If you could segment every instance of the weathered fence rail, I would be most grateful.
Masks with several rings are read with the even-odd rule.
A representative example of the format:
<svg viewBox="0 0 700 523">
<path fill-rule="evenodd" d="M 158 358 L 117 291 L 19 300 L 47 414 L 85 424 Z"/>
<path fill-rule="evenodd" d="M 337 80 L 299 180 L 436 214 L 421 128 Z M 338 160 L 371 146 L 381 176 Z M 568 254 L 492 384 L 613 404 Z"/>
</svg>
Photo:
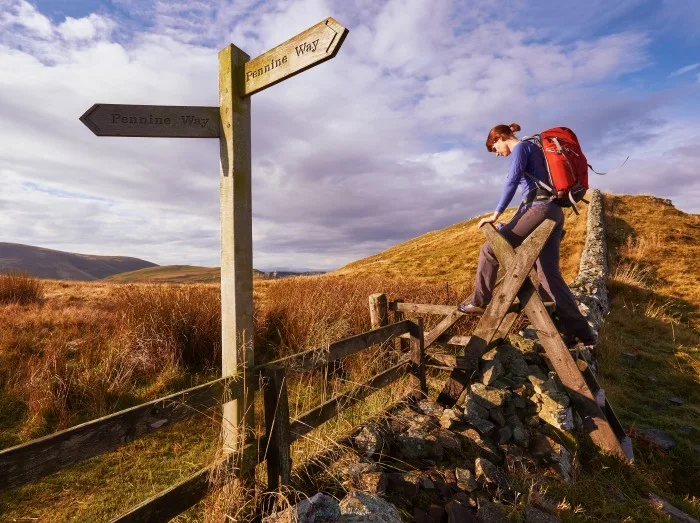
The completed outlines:
<svg viewBox="0 0 700 523">
<path fill-rule="evenodd" d="M 184 420 L 218 404 L 227 397 L 232 399 L 242 396 L 242 380 L 228 377 L 220 379 L 133 407 L 23 444 L 0 451 L 0 491 L 16 487 L 78 463 L 84 460 L 104 453 L 177 422 Z"/>
<path fill-rule="evenodd" d="M 191 507 L 204 498 L 211 489 L 213 476 L 221 476 L 231 479 L 236 476 L 249 473 L 256 465 L 265 461 L 268 468 L 268 489 L 273 490 L 281 484 L 289 484 L 291 470 L 290 445 L 327 421 L 378 391 L 408 374 L 412 376 L 412 386 L 426 393 L 424 339 L 422 320 L 417 323 L 402 320 L 330 344 L 329 349 L 312 349 L 254 367 L 253 375 L 263 377 L 266 434 L 247 444 L 240 452 L 227 455 L 220 461 L 204 468 L 177 484 L 155 495 L 112 520 L 121 523 L 130 522 L 167 521 Z M 245 396 L 243 377 L 226 377 L 130 408 L 27 443 L 0 451 L 0 491 L 14 488 L 85 460 L 113 450 L 134 440 L 214 407 Z M 334 397 L 294 419 L 290 419 L 286 371 L 313 370 L 376 345 L 383 345 L 402 335 L 408 335 L 409 353 L 396 364 L 349 390 Z M 252 387 L 253 379 L 248 379 L 247 387 Z"/>
</svg>

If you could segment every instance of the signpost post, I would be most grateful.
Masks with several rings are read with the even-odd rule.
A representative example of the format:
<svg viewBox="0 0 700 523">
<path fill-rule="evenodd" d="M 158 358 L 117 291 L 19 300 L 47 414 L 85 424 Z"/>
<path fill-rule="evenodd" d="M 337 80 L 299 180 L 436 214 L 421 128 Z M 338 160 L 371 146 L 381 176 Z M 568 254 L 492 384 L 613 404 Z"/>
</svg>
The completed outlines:
<svg viewBox="0 0 700 523">
<path fill-rule="evenodd" d="M 287 41 L 251 60 L 247 54 L 231 44 L 219 51 L 219 107 L 156 106 L 136 105 L 95 104 L 79 118 L 97 136 L 220 138 L 221 286 L 222 350 L 222 377 L 243 373 L 249 385 L 254 364 L 253 329 L 252 209 L 251 204 L 251 126 L 250 95 L 254 94 L 335 56 L 349 31 L 332 18 L 328 18 Z M 224 403 L 222 424 L 224 452 L 229 453 L 241 448 L 246 438 L 245 431 L 254 429 L 253 391 L 247 386 L 244 399 Z"/>
</svg>

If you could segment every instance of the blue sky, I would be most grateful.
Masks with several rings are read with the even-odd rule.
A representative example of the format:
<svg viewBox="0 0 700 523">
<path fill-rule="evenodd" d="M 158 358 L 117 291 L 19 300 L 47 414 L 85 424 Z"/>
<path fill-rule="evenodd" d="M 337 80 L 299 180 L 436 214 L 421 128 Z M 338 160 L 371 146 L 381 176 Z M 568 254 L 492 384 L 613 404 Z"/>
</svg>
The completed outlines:
<svg viewBox="0 0 700 523">
<path fill-rule="evenodd" d="M 528 0 L 496 1 L 353 0 L 109 1 L 0 0 L 0 178 L 0 240 L 87 253 L 139 256 L 157 263 L 219 265 L 218 148 L 215 140 L 96 138 L 77 119 L 95 102 L 174 105 L 217 105 L 217 51 L 231 41 L 254 57 L 331 15 L 351 30 L 335 59 L 253 96 L 253 189 L 254 265 L 260 269 L 287 268 L 333 269 L 426 232 L 493 210 L 508 162 L 488 154 L 482 143 L 494 124 L 519 121 L 525 135 L 559 124 L 575 129 L 591 164 L 606 171 L 631 156 L 625 167 L 605 177 L 592 177 L 592 186 L 616 193 L 646 193 L 670 199 L 688 213 L 700 209 L 700 117 L 700 2 L 693 0 L 599 0 L 555 4 Z"/>
</svg>

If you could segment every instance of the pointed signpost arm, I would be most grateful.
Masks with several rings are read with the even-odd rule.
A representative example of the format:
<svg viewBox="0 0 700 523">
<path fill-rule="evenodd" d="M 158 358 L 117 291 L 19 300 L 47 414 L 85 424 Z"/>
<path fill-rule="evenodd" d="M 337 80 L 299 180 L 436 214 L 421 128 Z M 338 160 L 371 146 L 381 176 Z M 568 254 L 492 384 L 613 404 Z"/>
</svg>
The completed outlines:
<svg viewBox="0 0 700 523">
<path fill-rule="evenodd" d="M 219 51 L 220 142 L 221 281 L 222 361 L 222 376 L 228 376 L 243 372 L 249 384 L 254 362 L 253 339 L 252 209 L 251 204 L 251 126 L 250 97 L 243 97 L 241 79 L 244 66 L 250 57 L 232 44 Z M 254 426 L 252 389 L 247 387 L 243 400 L 235 400 L 224 404 L 222 425 L 224 450 L 230 452 L 242 447 L 245 436 L 242 430 L 252 430 Z"/>
<path fill-rule="evenodd" d="M 347 29 L 332 18 L 328 18 L 272 49 L 262 54 L 245 64 L 244 85 L 244 95 L 250 95 L 267 88 L 323 62 L 335 57 L 348 33 Z"/>
</svg>

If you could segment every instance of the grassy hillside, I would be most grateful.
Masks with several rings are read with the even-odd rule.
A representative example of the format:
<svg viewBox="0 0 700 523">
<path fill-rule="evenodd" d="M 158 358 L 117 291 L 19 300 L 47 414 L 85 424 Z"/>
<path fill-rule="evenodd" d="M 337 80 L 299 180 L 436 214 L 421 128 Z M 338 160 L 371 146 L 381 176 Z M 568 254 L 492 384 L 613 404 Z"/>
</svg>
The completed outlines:
<svg viewBox="0 0 700 523">
<path fill-rule="evenodd" d="M 123 283 L 216 283 L 220 283 L 220 267 L 205 267 L 185 265 L 172 265 L 170 266 L 160 266 L 117 274 L 103 279 L 108 282 Z M 316 275 L 321 273 L 313 272 L 303 273 L 283 271 L 265 272 L 253 269 L 253 279 L 271 279 L 302 275 Z"/>
<path fill-rule="evenodd" d="M 155 266 L 155 264 L 141 259 L 122 256 L 103 256 L 79 254 L 13 243 L 0 242 L 0 273 L 17 272 L 24 272 L 39 278 L 86 281 L 104 278 L 114 274 Z"/>
<path fill-rule="evenodd" d="M 600 379 L 619 417 L 634 434 L 646 427 L 662 428 L 678 441 L 669 454 L 635 439 L 636 466 L 620 466 L 589 451 L 582 453 L 574 484 L 553 486 L 547 495 L 559 505 L 562 521 L 665 521 L 646 504 L 647 492 L 655 492 L 689 513 L 700 517 L 698 443 L 700 439 L 700 365 L 698 323 L 700 284 L 697 276 L 699 216 L 685 214 L 652 197 L 605 197 L 612 275 L 609 283 L 613 309 L 605 323 L 598 352 Z M 46 281 L 32 303 L 0 303 L 0 425 L 0 449 L 202 382 L 216 376 L 219 341 L 219 285 L 114 285 L 109 282 L 82 283 Z M 475 219 L 412 240 L 329 275 L 254 281 L 256 361 L 262 362 L 369 329 L 367 296 L 375 291 L 421 303 L 457 303 L 462 295 L 445 296 L 445 280 L 468 292 L 481 239 Z M 218 420 L 214 413 L 156 433 L 112 452 L 0 496 L 0 520 L 103 521 L 190 474 L 211 460 L 217 444 Z M 290 411 L 299 413 L 387 363 L 379 352 L 348 363 L 347 374 L 327 382 L 307 373 L 290 380 Z M 296 460 L 328 447 L 328 442 L 375 410 L 387 406 L 395 392 L 389 391 L 358 411 L 325 426 L 293 449 Z M 562 256 L 563 273 L 568 280 L 574 277 L 585 230 L 585 217 L 570 217 L 567 210 L 567 231 Z M 201 521 L 211 505 L 205 504 L 180 517 L 178 521 Z M 438 276 L 431 273 L 447 265 L 450 269 Z M 682 406 L 671 403 L 669 398 L 681 398 Z"/>
<path fill-rule="evenodd" d="M 471 284 L 475 273 L 479 250 L 484 241 L 484 237 L 476 227 L 482 215 L 453 225 L 446 228 L 430 232 L 390 248 L 383 252 L 351 263 L 331 273 L 335 275 L 358 277 L 381 274 L 391 277 L 405 277 L 435 283 L 448 281 L 458 287 Z M 564 278 L 568 281 L 572 281 L 578 272 L 581 249 L 585 238 L 586 222 L 588 207 L 582 204 L 579 217 L 570 210 L 565 210 L 565 227 L 566 233 L 561 246 L 561 268 Z M 515 210 L 510 209 L 505 214 L 501 221 L 508 221 Z"/>
<path fill-rule="evenodd" d="M 138 283 L 142 282 L 161 283 L 218 283 L 220 280 L 220 268 L 216 267 L 212 268 L 186 265 L 170 265 L 147 268 L 123 273 L 104 278 L 105 281 L 119 283 Z"/>
</svg>

